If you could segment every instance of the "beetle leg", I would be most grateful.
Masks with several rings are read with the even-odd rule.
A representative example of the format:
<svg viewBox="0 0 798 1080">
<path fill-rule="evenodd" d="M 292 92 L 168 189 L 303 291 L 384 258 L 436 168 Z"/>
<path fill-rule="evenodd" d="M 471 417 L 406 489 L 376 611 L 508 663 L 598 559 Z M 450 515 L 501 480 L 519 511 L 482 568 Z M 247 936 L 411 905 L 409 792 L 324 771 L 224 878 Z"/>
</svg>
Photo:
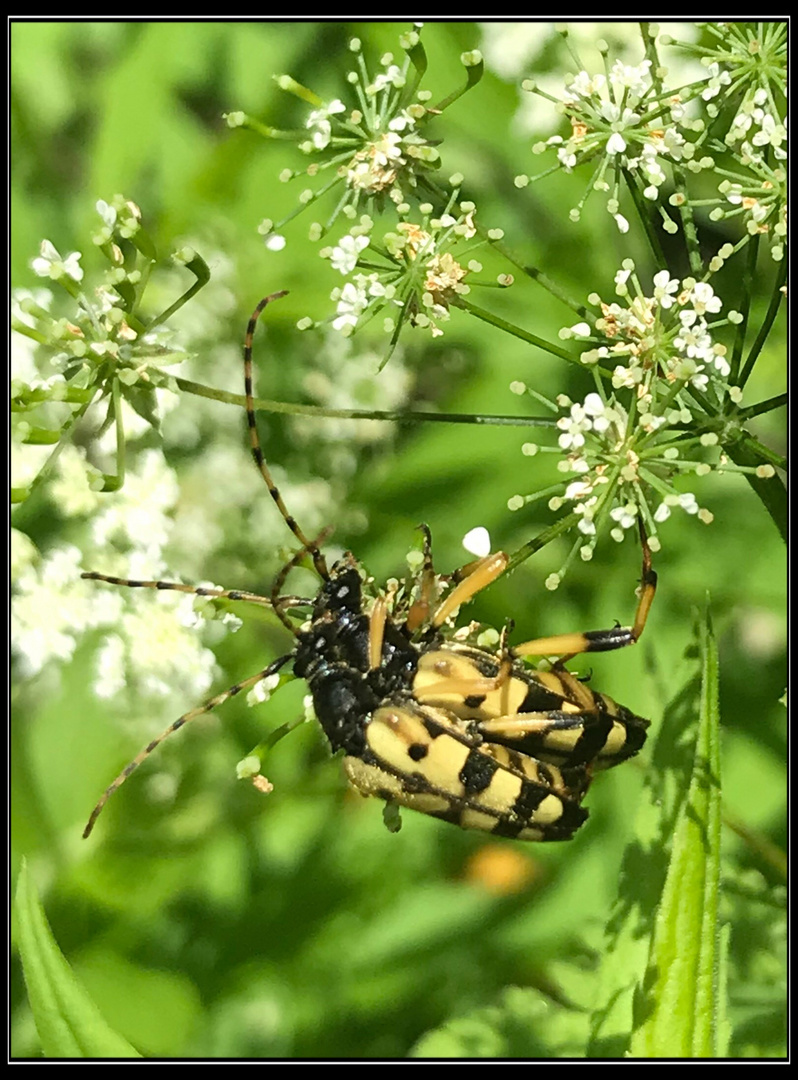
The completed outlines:
<svg viewBox="0 0 798 1080">
<path fill-rule="evenodd" d="M 369 655 L 369 670 L 375 670 L 380 667 L 387 614 L 387 603 L 384 597 L 380 596 L 375 600 L 369 618 L 368 651 Z"/>
<path fill-rule="evenodd" d="M 171 590 L 208 598 L 239 600 L 268 606 L 272 606 L 271 600 L 254 593 L 242 590 L 228 590 L 212 587 L 194 586 L 180 583 L 157 580 L 138 580 L 121 578 L 91 571 L 80 574 L 82 579 L 98 581 L 122 587 L 139 588 L 146 588 L 162 591 Z M 286 599 L 297 600 L 300 598 L 282 598 Z"/>
<path fill-rule="evenodd" d="M 438 607 L 432 616 L 432 625 L 437 628 L 441 626 L 454 611 L 499 577 L 507 567 L 509 560 L 504 552 L 499 551 L 474 562 L 468 576 L 459 582 Z"/>
<path fill-rule="evenodd" d="M 432 542 L 430 528 L 422 523 L 418 528 L 423 532 L 424 538 L 423 550 L 424 562 L 420 575 L 418 595 L 408 612 L 406 620 L 407 629 L 412 634 L 420 627 L 428 622 L 431 605 L 434 598 L 435 578 L 432 556 Z"/>
<path fill-rule="evenodd" d="M 424 686 L 415 686 L 414 695 L 420 703 L 433 702 L 445 694 L 456 694 L 465 699 L 484 696 L 508 686 L 512 671 L 513 653 L 507 648 L 506 639 L 512 627 L 512 622 L 508 622 L 503 628 L 499 645 L 499 664 L 497 673 L 494 677 L 480 676 L 472 678 L 462 677 L 442 677 L 440 680 Z M 509 704 L 503 701 L 501 708 L 508 708 Z"/>
<path fill-rule="evenodd" d="M 641 588 L 633 625 L 629 627 L 617 626 L 611 629 L 556 635 L 550 637 L 534 639 L 514 647 L 514 653 L 519 656 L 540 656 L 559 655 L 558 669 L 574 655 L 589 652 L 610 651 L 637 643 L 644 629 L 656 591 L 657 577 L 651 566 L 651 554 L 644 528 L 640 522 L 640 530 L 643 553 Z"/>
</svg>

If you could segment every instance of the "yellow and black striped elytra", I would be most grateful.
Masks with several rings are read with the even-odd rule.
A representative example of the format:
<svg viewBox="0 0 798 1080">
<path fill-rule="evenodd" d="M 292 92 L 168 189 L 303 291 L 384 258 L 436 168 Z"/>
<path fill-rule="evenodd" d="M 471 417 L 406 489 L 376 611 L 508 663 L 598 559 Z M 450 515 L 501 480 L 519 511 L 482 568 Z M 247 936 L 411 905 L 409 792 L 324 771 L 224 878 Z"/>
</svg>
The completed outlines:
<svg viewBox="0 0 798 1080">
<path fill-rule="evenodd" d="M 252 383 L 252 340 L 258 317 L 268 302 L 285 294 L 278 293 L 261 301 L 248 324 L 244 350 L 246 409 L 253 457 L 270 493 L 301 548 L 275 579 L 269 598 L 248 591 L 200 588 L 168 582 L 127 580 L 91 572 L 82 576 L 116 585 L 176 590 L 270 606 L 294 638 L 294 648 L 257 673 L 180 717 L 138 754 L 108 787 L 91 814 L 83 836 L 88 836 L 107 800 L 163 740 L 185 724 L 290 664 L 295 675 L 308 681 L 316 715 L 333 752 L 343 752 L 345 774 L 356 791 L 462 826 L 522 840 L 569 840 L 588 816 L 581 804 L 595 772 L 629 759 L 643 747 L 648 722 L 603 694 L 591 690 L 565 668 L 565 661 L 577 653 L 613 650 L 636 642 L 643 630 L 657 584 L 642 526 L 643 581 L 633 626 L 541 638 L 510 647 L 506 627 L 494 652 L 476 645 L 476 632 L 452 630 L 459 607 L 505 572 L 509 559 L 500 551 L 479 559 L 447 578 L 435 575 L 429 531 L 424 525 L 424 562 L 416 577 L 377 591 L 349 552 L 329 569 L 317 538 L 309 540 L 286 508 L 261 451 L 254 409 Z M 281 595 L 289 572 L 309 555 L 322 583 L 314 599 Z M 523 663 L 526 656 L 560 656 L 550 671 L 537 671 Z M 309 613 L 301 627 L 287 613 L 296 607 Z"/>
<path fill-rule="evenodd" d="M 358 756 L 345 757 L 344 767 L 351 784 L 365 795 L 372 795 L 461 826 L 523 840 L 568 840 L 587 818 L 587 811 L 579 804 L 590 780 L 585 767 L 563 770 L 505 746 L 483 740 L 461 727 L 448 711 L 420 705 L 411 700 L 401 705 L 380 705 L 365 726 L 364 751 Z"/>
<path fill-rule="evenodd" d="M 531 670 L 516 663 L 503 686 L 488 693 L 469 695 L 435 692 L 435 685 L 443 678 L 456 678 L 466 683 L 481 678 L 496 678 L 500 666 L 496 657 L 480 649 L 448 642 L 444 648 L 431 648 L 422 655 L 413 684 L 413 691 L 429 703 L 446 709 L 482 738 L 510 747 L 521 753 L 564 768 L 588 766 L 594 771 L 613 766 L 637 754 L 644 744 L 649 723 L 604 694 L 591 691 L 564 668 L 547 671 Z"/>
</svg>

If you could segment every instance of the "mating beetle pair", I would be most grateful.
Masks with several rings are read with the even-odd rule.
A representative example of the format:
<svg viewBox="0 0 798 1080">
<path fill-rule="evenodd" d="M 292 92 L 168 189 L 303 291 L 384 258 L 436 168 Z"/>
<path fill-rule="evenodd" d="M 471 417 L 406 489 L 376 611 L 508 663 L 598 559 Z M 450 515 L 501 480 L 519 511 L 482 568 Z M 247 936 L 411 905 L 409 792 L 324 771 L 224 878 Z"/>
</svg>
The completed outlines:
<svg viewBox="0 0 798 1080">
<path fill-rule="evenodd" d="M 276 578 L 269 598 L 243 591 L 201 588 L 166 582 L 121 579 L 91 572 L 81 576 L 117 585 L 165 589 L 269 605 L 295 639 L 294 648 L 261 671 L 180 717 L 140 752 L 106 790 L 93 811 L 83 834 L 88 836 L 109 797 L 169 734 L 292 663 L 294 674 L 307 680 L 317 717 L 334 752 L 342 749 L 347 779 L 359 792 L 460 825 L 522 840 L 569 840 L 588 816 L 581 803 L 595 772 L 616 765 L 640 751 L 649 722 L 587 686 L 567 670 L 564 663 L 576 653 L 617 649 L 639 640 L 657 587 L 649 550 L 642 527 L 643 581 L 633 626 L 626 628 L 558 635 L 509 646 L 506 626 L 495 652 L 476 645 L 476 631 L 451 629 L 457 609 L 502 574 L 510 561 L 501 551 L 476 560 L 447 579 L 439 579 L 433 568 L 430 531 L 424 525 L 424 560 L 416 580 L 401 582 L 386 594 L 373 593 L 357 561 L 348 553 L 329 570 L 318 539 L 309 539 L 286 508 L 263 457 L 257 432 L 252 385 L 252 338 L 263 307 L 285 293 L 276 293 L 260 301 L 249 322 L 244 347 L 246 409 L 253 457 L 279 510 L 302 547 Z M 315 599 L 280 595 L 289 572 L 309 555 L 322 583 Z M 523 664 L 524 656 L 559 656 L 550 671 L 532 670 Z M 293 608 L 310 609 L 309 621 L 299 629 L 286 613 Z"/>
</svg>

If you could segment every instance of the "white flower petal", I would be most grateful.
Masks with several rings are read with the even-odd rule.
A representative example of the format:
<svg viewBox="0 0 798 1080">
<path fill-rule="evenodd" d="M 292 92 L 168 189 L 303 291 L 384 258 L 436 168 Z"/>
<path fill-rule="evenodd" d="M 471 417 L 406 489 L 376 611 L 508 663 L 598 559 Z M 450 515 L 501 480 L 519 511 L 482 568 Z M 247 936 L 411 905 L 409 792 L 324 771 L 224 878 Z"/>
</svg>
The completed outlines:
<svg viewBox="0 0 798 1080">
<path fill-rule="evenodd" d="M 489 534 L 487 529 L 481 526 L 477 526 L 469 531 L 463 538 L 462 544 L 466 551 L 479 557 L 484 557 L 491 553 L 491 543 Z"/>
</svg>

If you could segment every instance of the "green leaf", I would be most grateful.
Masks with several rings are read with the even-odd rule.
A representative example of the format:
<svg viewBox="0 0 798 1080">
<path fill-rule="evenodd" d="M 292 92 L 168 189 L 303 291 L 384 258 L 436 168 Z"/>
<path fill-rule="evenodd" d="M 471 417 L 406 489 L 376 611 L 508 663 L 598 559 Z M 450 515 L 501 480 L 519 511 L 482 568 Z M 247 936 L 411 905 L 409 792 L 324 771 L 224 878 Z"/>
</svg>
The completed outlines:
<svg viewBox="0 0 798 1080">
<path fill-rule="evenodd" d="M 638 805 L 633 838 L 625 850 L 619 873 L 617 896 L 607 920 L 600 952 L 602 958 L 595 995 L 587 1054 L 589 1058 L 622 1057 L 628 1050 L 632 1028 L 635 988 L 642 979 L 648 962 L 649 944 L 668 869 L 668 851 L 679 811 L 687 797 L 696 732 L 699 682 L 691 662 L 686 672 L 671 671 L 669 676 L 678 689 L 664 707 L 646 776 L 646 795 Z"/>
<path fill-rule="evenodd" d="M 52 1058 L 128 1058 L 141 1056 L 128 1042 L 109 1027 L 99 1010 L 77 979 L 57 945 L 42 908 L 34 885 L 23 862 L 17 885 L 15 904 L 19 948 L 28 995 L 44 1054 Z"/>
<path fill-rule="evenodd" d="M 632 1057 L 672 1058 L 721 1057 L 728 1046 L 728 1026 L 725 1014 L 725 950 L 718 918 L 720 861 L 721 801 L 717 648 L 708 617 L 699 630 L 701 669 L 699 728 L 689 788 L 675 825 L 669 866 L 651 940 L 647 970 L 635 1002 L 635 1026 L 629 1052 Z"/>
</svg>

